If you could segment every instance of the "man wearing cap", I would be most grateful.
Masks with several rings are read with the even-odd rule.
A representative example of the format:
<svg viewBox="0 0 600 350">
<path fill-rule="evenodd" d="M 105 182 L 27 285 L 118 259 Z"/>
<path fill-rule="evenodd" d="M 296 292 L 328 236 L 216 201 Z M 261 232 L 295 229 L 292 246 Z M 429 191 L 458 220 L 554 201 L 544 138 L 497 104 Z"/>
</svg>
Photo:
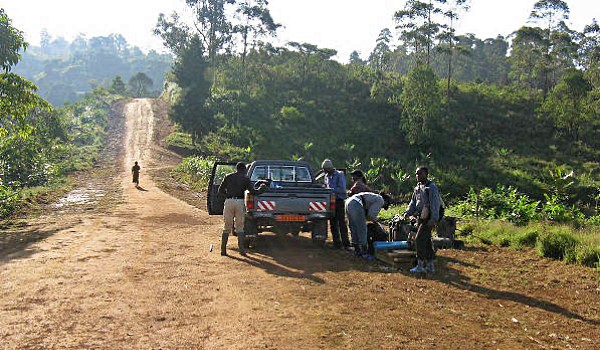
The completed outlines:
<svg viewBox="0 0 600 350">
<path fill-rule="evenodd" d="M 227 256 L 226 248 L 230 232 L 234 229 L 237 234 L 239 251 L 241 255 L 246 255 L 244 244 L 245 235 L 244 232 L 244 217 L 245 213 L 244 196 L 246 189 L 252 194 L 259 194 L 265 191 L 266 186 L 263 182 L 256 191 L 253 187 L 250 180 L 246 175 L 246 166 L 243 162 L 236 163 L 236 172 L 226 175 L 217 192 L 226 197 L 224 205 L 223 217 L 224 219 L 224 227 L 222 232 L 221 251 L 222 256 Z"/>
<path fill-rule="evenodd" d="M 325 183 L 329 188 L 333 189 L 336 199 L 334 216 L 330 220 L 330 227 L 335 248 L 343 248 L 350 250 L 350 242 L 348 236 L 348 230 L 345 217 L 345 208 L 344 203 L 347 196 L 346 183 L 346 179 L 344 173 L 335 169 L 331 160 L 329 159 L 325 159 L 322 164 L 322 169 L 326 174 Z"/>
</svg>

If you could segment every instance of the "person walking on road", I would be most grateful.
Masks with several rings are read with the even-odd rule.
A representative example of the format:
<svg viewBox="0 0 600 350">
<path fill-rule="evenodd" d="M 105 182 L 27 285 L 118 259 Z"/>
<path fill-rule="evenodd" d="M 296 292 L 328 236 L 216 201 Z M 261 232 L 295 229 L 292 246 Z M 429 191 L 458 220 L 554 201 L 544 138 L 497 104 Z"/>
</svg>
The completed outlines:
<svg viewBox="0 0 600 350">
<path fill-rule="evenodd" d="M 326 186 L 332 189 L 336 199 L 334 216 L 330 220 L 330 227 L 335 249 L 336 248 L 342 248 L 350 250 L 350 242 L 348 236 L 348 228 L 347 228 L 344 202 L 347 197 L 346 180 L 344 173 L 335 169 L 331 160 L 329 159 L 325 159 L 322 164 L 322 170 L 326 173 L 325 182 Z"/>
<path fill-rule="evenodd" d="M 227 256 L 227 250 L 226 250 L 229 234 L 235 229 L 238 239 L 238 248 L 241 255 L 246 256 L 244 244 L 245 237 L 244 230 L 244 218 L 245 212 L 244 195 L 246 190 L 253 194 L 260 194 L 266 190 L 266 186 L 263 182 L 257 190 L 254 189 L 249 178 L 246 175 L 246 166 L 243 162 L 236 163 L 236 172 L 226 175 L 223 181 L 218 188 L 218 194 L 225 196 L 224 208 L 223 213 L 224 225 L 222 233 L 221 248 L 221 256 Z"/>
<path fill-rule="evenodd" d="M 432 181 L 428 180 L 428 168 L 423 166 L 416 169 L 416 178 L 418 183 L 415 188 L 407 209 L 402 216 L 403 218 L 412 217 L 417 223 L 417 233 L 415 239 L 415 245 L 418 264 L 409 271 L 415 273 L 435 273 L 434 261 L 435 253 L 433 249 L 431 232 L 440 218 L 439 216 L 441 203 L 438 188 Z"/>
<path fill-rule="evenodd" d="M 347 199 L 345 203 L 346 212 L 348 217 L 352 240 L 355 250 L 355 255 L 365 258 L 372 258 L 368 253 L 368 245 L 367 220 L 377 223 L 377 217 L 381 209 L 387 209 L 391 203 L 391 197 L 386 194 L 378 194 L 371 192 L 363 192 L 354 195 Z"/>
<path fill-rule="evenodd" d="M 137 184 L 136 185 L 136 187 L 139 186 L 139 176 L 141 167 L 139 165 L 137 161 L 135 161 L 133 166 L 131 170 L 133 178 L 133 183 Z"/>
</svg>

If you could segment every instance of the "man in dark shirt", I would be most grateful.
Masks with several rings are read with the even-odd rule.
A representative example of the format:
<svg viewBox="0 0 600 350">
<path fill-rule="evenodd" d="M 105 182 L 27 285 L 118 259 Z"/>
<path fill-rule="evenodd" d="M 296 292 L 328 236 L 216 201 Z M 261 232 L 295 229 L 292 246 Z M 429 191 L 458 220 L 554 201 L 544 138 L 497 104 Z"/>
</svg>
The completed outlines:
<svg viewBox="0 0 600 350">
<path fill-rule="evenodd" d="M 224 222 L 224 226 L 222 234 L 221 251 L 221 255 L 227 256 L 226 248 L 229 235 L 234 228 L 237 234 L 239 250 L 240 254 L 245 255 L 244 241 L 245 237 L 244 230 L 244 217 L 245 213 L 244 196 L 246 190 L 253 194 L 260 194 L 267 188 L 263 182 L 257 191 L 253 187 L 250 180 L 246 175 L 246 165 L 240 162 L 236 164 L 236 172 L 226 175 L 217 192 L 226 197 L 223 214 Z"/>
<path fill-rule="evenodd" d="M 439 220 L 439 214 L 441 205 L 440 200 L 439 191 L 435 183 L 428 179 L 428 167 L 420 166 L 416 171 L 416 178 L 418 183 L 415 188 L 408 207 L 404 213 L 402 218 L 414 217 L 417 222 L 417 233 L 415 239 L 415 246 L 417 255 L 418 263 L 410 272 L 417 273 L 435 273 L 435 268 L 434 263 L 435 253 L 433 249 L 431 232 Z"/>
</svg>

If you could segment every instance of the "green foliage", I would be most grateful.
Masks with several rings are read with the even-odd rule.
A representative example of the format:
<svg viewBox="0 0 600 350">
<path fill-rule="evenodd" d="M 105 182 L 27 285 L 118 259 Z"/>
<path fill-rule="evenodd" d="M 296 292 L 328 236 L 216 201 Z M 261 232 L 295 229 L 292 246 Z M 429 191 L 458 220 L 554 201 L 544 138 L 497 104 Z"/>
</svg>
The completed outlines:
<svg viewBox="0 0 600 350">
<path fill-rule="evenodd" d="M 142 72 L 138 72 L 129 79 L 128 84 L 130 90 L 133 97 L 148 97 L 150 96 L 149 92 L 151 91 L 153 85 L 153 81 L 147 75 Z"/>
<path fill-rule="evenodd" d="M 441 111 L 442 102 L 437 79 L 431 67 L 422 65 L 417 67 L 409 73 L 404 82 L 404 86 L 400 98 L 402 102 L 403 112 L 401 120 L 401 125 L 402 129 L 406 134 L 406 138 L 409 144 L 428 145 L 433 141 L 433 136 L 437 130 Z"/>
<path fill-rule="evenodd" d="M 466 217 L 476 217 L 490 219 L 503 219 L 518 225 L 526 225 L 529 221 L 534 220 L 538 217 L 537 214 L 538 201 L 533 201 L 526 195 L 518 192 L 516 188 L 498 185 L 494 190 L 488 188 L 484 188 L 478 191 L 471 188 L 465 200 L 458 203 L 453 208 L 458 215 Z"/>
<path fill-rule="evenodd" d="M 560 260 L 564 258 L 572 255 L 579 241 L 574 235 L 569 232 L 563 231 L 555 231 L 553 232 L 547 232 L 539 236 L 536 247 L 539 254 L 542 256 Z"/>
<path fill-rule="evenodd" d="M 488 245 L 492 245 L 522 249 L 535 247 L 538 255 L 591 267 L 597 267 L 600 251 L 600 235 L 597 228 L 575 229 L 570 226 L 550 225 L 535 223 L 524 226 L 516 226 L 507 222 L 494 220 L 490 221 L 476 220 L 461 221 L 459 227 L 459 235 L 470 244 L 482 243 Z"/>
<path fill-rule="evenodd" d="M 545 194 L 546 201 L 544 202 L 541 210 L 543 217 L 549 220 L 560 223 L 573 222 L 583 219 L 583 215 L 579 209 L 575 205 L 569 206 L 564 203 L 557 195 L 553 194 L 549 195 Z"/>
<path fill-rule="evenodd" d="M 11 19 L 8 17 L 3 8 L 0 8 L 0 66 L 6 74 L 21 58 L 21 49 L 27 49 L 27 44 L 24 40 L 23 32 L 12 26 Z"/>
<path fill-rule="evenodd" d="M 171 175 L 179 181 L 187 184 L 196 191 L 205 191 L 208 187 L 209 182 L 214 162 L 214 159 L 194 156 L 195 157 L 190 157 L 184 158 L 180 164 L 171 170 Z"/>
<path fill-rule="evenodd" d="M 117 75 L 113 80 L 111 83 L 109 90 L 113 93 L 120 95 L 125 95 L 126 93 L 126 88 L 125 84 L 120 76 Z"/>
</svg>

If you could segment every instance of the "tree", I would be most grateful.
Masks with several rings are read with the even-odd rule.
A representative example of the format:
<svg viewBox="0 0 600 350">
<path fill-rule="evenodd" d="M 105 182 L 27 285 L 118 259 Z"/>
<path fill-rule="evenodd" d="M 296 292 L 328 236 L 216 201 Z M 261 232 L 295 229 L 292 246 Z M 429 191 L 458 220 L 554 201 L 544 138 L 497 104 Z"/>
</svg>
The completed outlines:
<svg viewBox="0 0 600 350">
<path fill-rule="evenodd" d="M 600 26 L 595 19 L 591 25 L 585 25 L 579 45 L 579 50 L 578 61 L 585 71 L 591 82 L 595 87 L 600 89 Z"/>
<path fill-rule="evenodd" d="M 153 81 L 145 73 L 139 72 L 133 76 L 129 79 L 128 84 L 132 93 L 133 97 L 147 97 L 153 85 Z"/>
<path fill-rule="evenodd" d="M 349 64 L 352 65 L 358 65 L 363 66 L 367 63 L 363 60 L 362 60 L 358 51 L 354 50 L 355 51 L 352 51 L 349 57 Z"/>
<path fill-rule="evenodd" d="M 417 65 L 425 64 L 430 66 L 431 53 L 434 43 L 434 39 L 440 30 L 441 26 L 438 21 L 437 23 L 433 17 L 442 13 L 442 9 L 435 4 L 444 4 L 447 0 L 427 0 L 429 1 L 407 0 L 404 9 L 396 12 L 394 18 L 398 24 L 396 28 L 401 30 L 400 38 L 405 42 L 407 47 L 411 47 L 416 60 Z"/>
<path fill-rule="evenodd" d="M 576 70 L 570 70 L 563 78 L 560 83 L 554 87 L 540 108 L 542 115 L 554 122 L 555 126 L 559 129 L 564 130 L 576 140 L 578 140 L 582 129 L 590 123 L 593 113 L 588 107 L 587 100 L 588 93 L 592 91 L 592 85 L 585 78 L 583 72 Z"/>
<path fill-rule="evenodd" d="M 376 41 L 376 45 L 374 49 L 370 55 L 368 60 L 370 66 L 377 70 L 383 70 L 387 67 L 391 50 L 389 46 L 392 38 L 392 33 L 388 28 L 384 28 L 380 33 Z"/>
<path fill-rule="evenodd" d="M 569 16 L 570 11 L 568 5 L 563 0 L 538 0 L 534 6 L 529 18 L 535 22 L 541 22 L 543 25 L 541 33 L 545 42 L 543 55 L 540 64 L 545 69 L 539 69 L 542 76 L 543 82 L 541 87 L 546 94 L 558 81 L 567 69 L 572 68 L 575 57 L 576 48 L 573 42 L 573 33 L 564 22 Z"/>
<path fill-rule="evenodd" d="M 469 52 L 469 48 L 454 45 L 455 37 L 455 21 L 457 21 L 459 17 L 459 12 L 468 11 L 469 7 L 468 2 L 470 0 L 454 0 L 448 2 L 447 7 L 443 12 L 444 17 L 448 20 L 448 23 L 442 26 L 442 30 L 438 37 L 441 41 L 446 42 L 446 45 L 439 45 L 439 50 L 445 53 L 447 57 L 447 88 L 446 95 L 450 96 L 450 87 L 453 71 L 452 72 L 453 54 L 458 53 L 465 54 Z"/>
<path fill-rule="evenodd" d="M 233 32 L 240 35 L 242 40 L 242 66 L 245 66 L 249 43 L 249 39 L 256 40 L 267 35 L 275 35 L 277 29 L 282 25 L 275 23 L 267 7 L 268 2 L 265 0 L 243 0 L 239 2 L 235 12 L 235 17 L 238 23 L 233 26 Z"/>
<path fill-rule="evenodd" d="M 2 8 L 0 8 L 0 66 L 4 70 L 0 75 L 0 187 L 18 187 L 36 183 L 37 178 L 36 174 L 44 171 L 46 165 L 44 160 L 48 156 L 49 148 L 42 138 L 36 136 L 45 129 L 49 129 L 55 124 L 49 115 L 51 111 L 50 105 L 36 94 L 37 86 L 16 74 L 10 72 L 13 66 L 18 63 L 21 57 L 20 51 L 27 48 L 23 33 L 12 26 L 11 21 Z"/>
<path fill-rule="evenodd" d="M 440 120 L 442 102 L 437 79 L 432 68 L 426 65 L 420 65 L 413 69 L 404 80 L 405 80 L 400 99 L 403 110 L 401 118 L 401 128 L 406 134 L 407 143 L 428 146 Z"/>
<path fill-rule="evenodd" d="M 546 77 L 549 69 L 549 64 L 547 60 L 548 42 L 545 38 L 544 32 L 541 28 L 529 27 L 521 27 L 516 33 L 516 35 L 512 42 L 512 48 L 509 60 L 511 67 L 509 75 L 512 79 L 526 87 L 534 89 L 540 89 L 544 87 L 547 81 Z"/>
<path fill-rule="evenodd" d="M 111 83 L 110 90 L 112 92 L 121 95 L 125 95 L 126 91 L 126 87 L 121 77 L 117 75 L 113 80 Z"/>
</svg>

